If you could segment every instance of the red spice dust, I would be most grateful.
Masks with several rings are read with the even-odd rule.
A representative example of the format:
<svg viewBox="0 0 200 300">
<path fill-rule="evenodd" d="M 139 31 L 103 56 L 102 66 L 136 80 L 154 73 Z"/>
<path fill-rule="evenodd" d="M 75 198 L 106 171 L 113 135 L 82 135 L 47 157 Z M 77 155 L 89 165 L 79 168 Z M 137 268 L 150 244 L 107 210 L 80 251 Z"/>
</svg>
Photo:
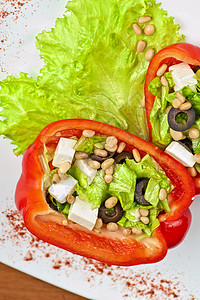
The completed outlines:
<svg viewBox="0 0 200 300">
<path fill-rule="evenodd" d="M 22 36 L 20 32 L 17 33 L 12 30 L 13 26 L 13 23 L 21 22 L 22 19 L 26 19 L 27 15 L 27 12 L 34 14 L 37 10 L 39 6 L 41 1 L 31 3 L 31 0 L 0 0 L 0 58 L 7 57 L 7 50 L 14 48 L 14 54 L 15 58 L 18 58 L 18 52 L 23 42 Z M 0 72 L 4 72 L 8 73 L 9 68 L 4 61 L 1 60 L 0 65 Z M 23 25 L 26 31 L 27 25 Z"/>
<path fill-rule="evenodd" d="M 26 248 L 22 246 L 20 254 L 23 260 L 28 262 L 33 261 L 40 262 L 41 257 L 45 257 L 47 261 L 51 264 L 52 270 L 65 272 L 66 276 L 69 276 L 70 272 L 74 272 L 74 270 L 83 273 L 83 280 L 87 280 L 91 286 L 97 286 L 96 282 L 97 278 L 99 286 L 103 285 L 106 276 L 108 281 L 109 279 L 111 289 L 121 288 L 122 298 L 125 299 L 137 299 L 146 300 L 151 299 L 155 300 L 162 299 L 182 299 L 183 291 L 187 296 L 187 300 L 196 300 L 192 294 L 188 295 L 188 292 L 185 287 L 181 284 L 176 276 L 169 279 L 159 272 L 147 272 L 147 270 L 141 271 L 139 272 L 134 270 L 134 268 L 128 268 L 112 266 L 90 259 L 70 254 L 66 251 L 61 250 L 38 239 L 28 232 L 20 215 L 17 210 L 7 209 L 2 213 L 7 221 L 1 222 L 2 228 L 4 229 L 0 236 L 0 245 L 3 244 L 9 240 L 15 245 L 19 247 L 18 252 L 20 248 L 21 244 L 25 242 Z"/>
<path fill-rule="evenodd" d="M 24 258 L 25 261 L 28 261 L 33 260 L 33 257 L 31 252 L 29 251 L 31 250 L 29 250 Z"/>
<path fill-rule="evenodd" d="M 22 13 L 21 9 L 24 5 L 30 1 L 31 0 L 16 1 L 18 0 L 3 0 L 5 1 L 0 1 L 0 24 L 4 22 L 5 18 L 6 19 L 9 15 L 13 21 L 17 20 L 18 18 Z"/>
</svg>

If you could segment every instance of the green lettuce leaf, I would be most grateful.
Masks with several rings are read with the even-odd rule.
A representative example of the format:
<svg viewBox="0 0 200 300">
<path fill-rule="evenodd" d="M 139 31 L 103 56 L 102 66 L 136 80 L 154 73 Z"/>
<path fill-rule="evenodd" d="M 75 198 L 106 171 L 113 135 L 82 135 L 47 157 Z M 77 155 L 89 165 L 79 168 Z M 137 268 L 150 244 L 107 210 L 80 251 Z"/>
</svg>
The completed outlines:
<svg viewBox="0 0 200 300">
<path fill-rule="evenodd" d="M 152 201 L 150 202 L 154 207 L 158 202 L 158 200 L 156 200 L 158 196 L 158 185 L 157 187 L 158 183 L 160 187 L 159 189 L 164 188 L 169 193 L 171 192 L 174 187 L 173 186 L 170 180 L 166 175 L 164 171 L 155 160 L 148 154 L 143 157 L 141 161 L 137 163 L 134 159 L 126 159 L 126 163 L 129 169 L 133 171 L 134 171 L 137 176 L 137 178 L 150 178 L 146 191 L 146 196 L 148 197 L 147 201 Z M 155 199 L 153 199 L 154 197 L 155 196 Z M 153 193 L 153 198 L 152 196 Z M 155 195 L 154 194 L 155 191 Z"/>
<path fill-rule="evenodd" d="M 158 76 L 153 79 L 150 83 L 148 87 L 149 91 L 155 96 L 157 96 L 161 98 L 162 96 L 163 91 L 162 90 L 163 88 L 166 89 L 170 89 L 175 85 L 174 82 L 171 72 L 165 72 L 165 76 L 168 81 L 169 86 L 167 87 L 163 87 L 163 85 L 161 84 L 160 77 L 158 77 Z"/>
<path fill-rule="evenodd" d="M 107 138 L 107 136 L 101 135 L 95 135 L 95 136 L 87 138 L 83 137 L 80 138 L 75 145 L 74 148 L 76 151 L 80 151 L 85 152 L 90 154 L 94 152 L 94 148 L 99 146 L 100 144 L 100 148 L 103 148 L 104 150 L 104 145 Z"/>
<path fill-rule="evenodd" d="M 40 51 L 44 64 L 39 77 L 35 80 L 22 74 L 20 78 L 9 77 L 0 84 L 0 105 L 4 108 L 0 114 L 6 119 L 0 122 L 0 134 L 11 139 L 17 147 L 14 151 L 17 155 L 24 152 L 27 147 L 33 142 L 38 134 L 47 124 L 60 119 L 79 118 L 91 119 L 107 123 L 131 132 L 147 140 L 148 134 L 145 111 L 141 105 L 144 94 L 143 90 L 146 73 L 149 63 L 145 59 L 144 52 L 138 54 L 136 50 L 138 41 L 142 39 L 147 42 L 147 49 L 152 48 L 157 52 L 162 48 L 170 44 L 185 40 L 179 33 L 179 25 L 174 25 L 174 19 L 168 15 L 154 0 L 75 0 L 67 2 L 66 13 L 63 17 L 56 20 L 55 27 L 48 32 L 44 31 L 37 36 L 36 43 L 37 47 Z M 133 31 L 132 24 L 137 21 L 139 16 L 150 15 L 155 26 L 155 31 L 153 35 L 149 36 L 144 35 L 138 36 Z M 141 25 L 143 29 L 145 24 Z"/>
<path fill-rule="evenodd" d="M 149 223 L 147 224 L 142 223 L 141 221 L 136 221 L 135 223 L 134 210 L 138 208 L 136 207 L 135 207 L 131 209 L 127 211 L 126 211 L 124 215 L 118 223 L 120 226 L 125 227 L 131 228 L 135 227 L 140 230 L 143 230 L 145 234 L 149 237 L 151 237 L 153 232 L 160 224 L 159 220 L 157 218 L 159 211 L 157 208 L 152 208 L 149 210 L 149 214 L 148 219 L 149 217 Z"/>
<path fill-rule="evenodd" d="M 156 207 L 159 201 L 159 197 L 158 197 L 160 189 L 160 179 L 153 176 L 152 176 L 149 181 L 145 192 L 144 197 L 149 203 L 155 207 Z"/>
<path fill-rule="evenodd" d="M 50 195 L 49 196 L 50 200 L 51 200 L 55 207 L 57 207 L 57 209 L 63 216 L 67 218 L 68 214 L 69 214 L 70 204 L 67 202 L 66 202 L 62 204 L 55 199 Z"/>
<path fill-rule="evenodd" d="M 156 96 L 155 99 L 153 107 L 150 113 L 150 120 L 152 127 L 152 137 L 153 143 L 159 147 L 159 148 L 164 149 L 172 140 L 172 138 L 170 132 L 170 128 L 168 122 L 168 115 L 165 111 L 168 105 L 169 105 L 168 100 L 169 102 L 168 98 L 173 94 L 174 95 L 176 93 L 169 93 L 170 89 L 174 86 L 174 82 L 172 77 L 171 72 L 166 72 L 165 75 L 169 83 L 169 87 L 163 87 L 161 84 L 160 79 L 157 78 L 153 79 L 149 86 L 149 90 L 150 90 L 152 94 Z M 174 96 L 173 95 L 173 100 L 172 101 L 174 100 Z"/>
<path fill-rule="evenodd" d="M 170 128 L 168 122 L 168 115 L 165 111 L 161 112 L 162 105 L 161 98 L 157 97 L 156 96 L 153 107 L 150 113 L 150 120 L 152 127 L 152 140 L 155 145 L 162 149 L 164 149 L 172 140 L 172 138 L 170 132 Z"/>
<path fill-rule="evenodd" d="M 104 177 L 104 172 L 103 170 L 99 170 L 96 175 L 92 183 L 89 185 L 85 187 L 82 187 L 78 182 L 78 185 L 76 191 L 80 199 L 90 202 L 92 209 L 100 207 L 102 202 L 104 202 L 108 197 L 108 184 L 105 182 Z"/>
<path fill-rule="evenodd" d="M 125 163 L 121 164 L 117 164 L 115 167 L 113 176 L 113 180 L 109 185 L 109 191 L 110 195 L 118 197 L 119 200 L 124 211 L 128 210 L 133 206 L 135 190 L 136 183 L 136 179 L 137 177 L 134 171 L 130 170 Z"/>
<path fill-rule="evenodd" d="M 72 176 L 74 179 L 78 181 L 79 186 L 85 188 L 89 186 L 88 183 L 88 176 L 74 164 L 72 166 L 67 173 L 68 173 L 68 175 Z"/>
</svg>

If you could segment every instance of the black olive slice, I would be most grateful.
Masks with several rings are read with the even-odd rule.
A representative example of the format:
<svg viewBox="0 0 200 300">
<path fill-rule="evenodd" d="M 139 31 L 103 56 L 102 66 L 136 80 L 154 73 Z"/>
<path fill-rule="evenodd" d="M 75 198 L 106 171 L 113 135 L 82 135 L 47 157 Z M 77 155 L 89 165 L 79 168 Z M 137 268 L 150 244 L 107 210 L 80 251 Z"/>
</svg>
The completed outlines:
<svg viewBox="0 0 200 300">
<path fill-rule="evenodd" d="M 193 68 L 193 72 L 196 73 L 200 68 L 200 66 L 196 66 Z"/>
<path fill-rule="evenodd" d="M 98 217 L 102 219 L 103 223 L 107 224 L 111 222 L 117 223 L 115 222 L 117 222 L 122 218 L 123 214 L 123 210 L 119 201 L 118 202 L 113 208 L 113 212 L 112 209 L 107 209 L 103 203 L 99 209 Z M 110 213 L 109 214 L 109 210 L 112 212 Z"/>
<path fill-rule="evenodd" d="M 171 129 L 172 129 L 176 131 L 180 131 L 182 132 L 188 130 L 193 124 L 195 120 L 195 112 L 193 108 L 192 107 L 188 110 L 185 110 L 183 111 L 177 108 L 172 107 L 169 112 L 168 115 L 168 123 Z M 187 122 L 184 124 L 179 124 L 176 122 L 176 118 L 178 114 L 183 113 L 187 115 Z"/>
<path fill-rule="evenodd" d="M 101 163 L 105 161 L 105 160 L 113 157 L 115 153 L 116 152 L 108 152 L 108 155 L 105 157 L 101 157 L 99 156 L 94 154 L 90 154 L 90 156 L 89 157 L 93 160 L 97 161 Z"/>
<path fill-rule="evenodd" d="M 116 163 L 119 164 L 123 164 L 121 163 L 125 162 L 125 160 L 126 158 L 133 159 L 133 154 L 130 152 L 123 151 L 122 153 L 116 155 L 115 160 Z"/>
<path fill-rule="evenodd" d="M 177 142 L 180 144 L 187 150 L 192 153 L 193 153 L 192 142 L 187 138 L 185 139 Z"/>
<path fill-rule="evenodd" d="M 58 211 L 58 210 L 57 206 L 54 205 L 50 198 L 50 196 L 48 193 L 46 197 L 46 202 L 47 202 L 50 208 L 56 211 Z"/>
<path fill-rule="evenodd" d="M 149 181 L 149 179 L 147 178 L 143 178 L 139 179 L 139 180 L 136 185 L 135 192 L 135 201 L 139 204 L 145 206 L 152 205 L 144 198 L 144 194 Z"/>
</svg>

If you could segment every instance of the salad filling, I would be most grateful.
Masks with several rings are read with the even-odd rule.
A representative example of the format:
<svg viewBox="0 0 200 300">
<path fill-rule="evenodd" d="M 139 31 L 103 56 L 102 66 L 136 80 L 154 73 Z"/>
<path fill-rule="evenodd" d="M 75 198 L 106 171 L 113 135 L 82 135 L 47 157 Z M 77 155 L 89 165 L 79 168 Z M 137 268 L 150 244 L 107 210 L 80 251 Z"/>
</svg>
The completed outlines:
<svg viewBox="0 0 200 300">
<path fill-rule="evenodd" d="M 68 225 L 69 223 L 78 224 L 89 230 L 92 230 L 99 234 L 103 232 L 120 232 L 125 236 L 133 235 L 137 239 L 141 239 L 145 237 L 151 237 L 154 231 L 160 224 L 158 219 L 158 215 L 163 212 L 170 212 L 170 208 L 168 202 L 168 195 L 172 191 L 173 186 L 163 170 L 155 160 L 148 154 L 140 153 L 135 147 L 131 152 L 127 150 L 127 146 L 124 141 L 120 141 L 114 136 L 98 135 L 92 130 L 87 129 L 82 131 L 82 136 L 78 139 L 74 136 L 67 138 L 60 137 L 59 141 L 53 153 L 44 153 L 46 164 L 45 173 L 43 179 L 43 189 L 47 202 L 52 209 L 60 213 L 64 218 L 61 225 Z"/>
<path fill-rule="evenodd" d="M 164 62 L 157 71 L 157 75 L 150 83 L 148 87 L 150 92 L 155 96 L 154 104 L 150 114 L 150 120 L 152 128 L 152 142 L 172 156 L 186 166 L 191 176 L 195 177 L 200 170 L 200 67 L 198 66 L 193 67 L 185 63 L 178 63 L 169 67 Z"/>
</svg>

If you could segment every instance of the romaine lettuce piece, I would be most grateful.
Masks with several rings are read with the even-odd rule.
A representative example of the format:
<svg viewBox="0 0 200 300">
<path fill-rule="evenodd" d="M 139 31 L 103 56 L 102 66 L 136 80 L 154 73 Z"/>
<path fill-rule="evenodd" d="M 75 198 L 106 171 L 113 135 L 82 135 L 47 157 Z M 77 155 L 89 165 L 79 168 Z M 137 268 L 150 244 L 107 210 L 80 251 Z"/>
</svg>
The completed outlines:
<svg viewBox="0 0 200 300">
<path fill-rule="evenodd" d="M 76 191 L 80 199 L 90 202 L 92 209 L 94 209 L 100 207 L 102 202 L 103 202 L 109 197 L 108 194 L 108 184 L 105 182 L 104 177 L 104 172 L 102 169 L 98 171 L 92 183 L 86 187 L 82 187 L 78 182 Z"/>
<path fill-rule="evenodd" d="M 114 166 L 115 167 L 113 176 L 113 180 L 109 185 L 109 192 L 111 196 L 117 196 L 119 200 L 122 207 L 124 211 L 128 210 L 133 206 L 135 190 L 136 183 L 136 179 L 137 177 L 134 171 L 130 170 L 125 163 Z"/>
<path fill-rule="evenodd" d="M 94 152 L 95 147 L 99 147 L 103 149 L 104 149 L 104 145 L 107 138 L 107 136 L 101 135 L 93 135 L 95 136 L 86 138 L 82 136 L 77 142 L 74 147 L 74 148 L 76 151 L 80 151 L 85 152 L 90 154 Z"/>
</svg>

